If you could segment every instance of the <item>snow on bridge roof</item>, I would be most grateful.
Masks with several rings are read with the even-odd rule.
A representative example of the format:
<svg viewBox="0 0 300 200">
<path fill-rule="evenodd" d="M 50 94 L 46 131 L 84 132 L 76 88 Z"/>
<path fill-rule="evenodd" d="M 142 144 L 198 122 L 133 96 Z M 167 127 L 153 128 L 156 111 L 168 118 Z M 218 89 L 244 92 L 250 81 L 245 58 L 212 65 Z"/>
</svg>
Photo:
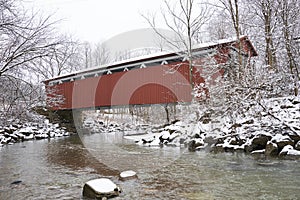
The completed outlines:
<svg viewBox="0 0 300 200">
<path fill-rule="evenodd" d="M 62 75 L 51 78 L 44 81 L 46 83 L 54 81 L 58 81 L 81 77 L 87 75 L 96 75 L 100 74 L 104 72 L 108 72 L 111 70 L 122 68 L 123 69 L 129 67 L 146 64 L 148 63 L 161 62 L 167 60 L 174 59 L 178 59 L 184 57 L 184 52 L 187 50 L 183 50 L 176 52 L 159 52 L 152 54 L 141 56 L 136 57 L 124 60 L 106 64 L 99 66 L 94 67 L 81 70 L 67 74 Z M 233 38 L 223 39 L 211 42 L 201 43 L 193 46 L 193 50 L 196 54 L 201 55 L 199 54 L 209 53 L 209 51 L 205 51 L 220 45 L 229 44 L 237 41 L 236 37 L 231 37 Z M 253 56 L 257 56 L 257 53 L 254 47 L 250 41 L 247 36 L 241 36 L 240 39 L 244 39 L 248 44 L 251 48 Z"/>
</svg>

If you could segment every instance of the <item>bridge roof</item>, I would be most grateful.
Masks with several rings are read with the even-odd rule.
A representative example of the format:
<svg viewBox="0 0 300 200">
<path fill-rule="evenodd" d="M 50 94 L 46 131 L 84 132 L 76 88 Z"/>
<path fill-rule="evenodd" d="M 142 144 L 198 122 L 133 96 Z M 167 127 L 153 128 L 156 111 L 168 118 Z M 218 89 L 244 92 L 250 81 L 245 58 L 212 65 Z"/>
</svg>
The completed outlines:
<svg viewBox="0 0 300 200">
<path fill-rule="evenodd" d="M 58 76 L 45 80 L 44 83 L 55 82 L 60 82 L 68 81 L 76 79 L 81 79 L 81 78 L 98 76 L 102 74 L 108 74 L 112 71 L 122 71 L 122 70 L 136 67 L 141 68 L 146 67 L 147 64 L 151 66 L 151 65 L 156 64 L 164 64 L 161 62 L 176 61 L 183 61 L 185 58 L 184 50 L 180 51 L 174 52 L 160 52 L 148 55 L 133 58 L 103 65 L 85 69 L 70 73 Z M 238 40 L 235 38 L 231 38 L 227 39 L 224 39 L 212 42 L 202 43 L 198 44 L 193 47 L 193 55 L 200 55 L 207 54 L 213 51 L 217 47 L 221 45 L 227 45 L 235 42 Z M 257 56 L 257 52 L 250 41 L 247 36 L 241 36 L 240 39 L 246 41 L 250 48 L 253 56 Z"/>
</svg>

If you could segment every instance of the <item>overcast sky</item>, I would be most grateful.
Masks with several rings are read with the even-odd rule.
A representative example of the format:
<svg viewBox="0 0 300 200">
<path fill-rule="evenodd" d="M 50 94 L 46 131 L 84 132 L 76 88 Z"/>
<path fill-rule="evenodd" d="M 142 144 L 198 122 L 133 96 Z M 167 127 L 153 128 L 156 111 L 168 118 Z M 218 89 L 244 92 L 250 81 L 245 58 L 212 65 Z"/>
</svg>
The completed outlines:
<svg viewBox="0 0 300 200">
<path fill-rule="evenodd" d="M 61 31 L 71 33 L 81 40 L 85 41 L 96 42 L 108 39 L 117 34 L 139 28 L 149 28 L 149 26 L 145 20 L 141 17 L 141 13 L 146 14 L 149 12 L 160 12 L 160 8 L 162 4 L 162 0 L 87 0 L 25 0 L 28 2 L 26 6 L 31 7 L 45 14 L 55 13 L 56 18 L 64 20 L 60 24 Z"/>
</svg>

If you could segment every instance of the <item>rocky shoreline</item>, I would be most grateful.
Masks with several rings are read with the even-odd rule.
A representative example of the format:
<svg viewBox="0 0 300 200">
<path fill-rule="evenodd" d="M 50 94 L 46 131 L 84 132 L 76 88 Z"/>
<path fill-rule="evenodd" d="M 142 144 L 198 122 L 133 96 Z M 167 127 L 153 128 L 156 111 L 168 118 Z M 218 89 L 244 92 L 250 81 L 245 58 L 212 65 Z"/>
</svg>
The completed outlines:
<svg viewBox="0 0 300 200">
<path fill-rule="evenodd" d="M 273 98 L 265 101 L 263 105 L 253 104 L 242 116 L 238 116 L 234 123 L 225 119 L 217 118 L 213 120 L 208 118 L 193 122 L 184 119 L 175 121 L 167 125 L 156 126 L 141 123 L 134 124 L 128 120 L 124 123 L 117 122 L 114 115 L 113 120 L 103 120 L 103 117 L 95 116 L 86 117 L 83 123 L 83 127 L 93 133 L 102 133 L 123 132 L 126 139 L 133 140 L 139 145 L 146 147 L 159 147 L 170 146 L 182 148 L 186 148 L 190 151 L 206 150 L 212 152 L 244 152 L 255 156 L 264 157 L 273 157 L 300 158 L 300 97 L 282 97 L 280 98 Z M 60 127 L 59 123 L 51 123 L 41 115 L 40 122 L 18 123 L 12 123 L 10 126 L 0 127 L 0 146 L 7 144 L 11 144 L 22 141 L 54 138 L 55 137 L 69 136 L 71 134 L 64 127 Z"/>
<path fill-rule="evenodd" d="M 257 132 L 252 132 L 246 135 L 232 134 L 223 136 L 211 135 L 204 132 L 197 133 L 193 135 L 186 134 L 181 131 L 185 128 L 179 121 L 173 125 L 167 126 L 160 132 L 149 137 L 145 136 L 125 136 L 126 138 L 135 140 L 137 144 L 147 147 L 164 146 L 170 146 L 188 148 L 189 151 L 207 150 L 211 152 L 242 152 L 261 157 L 272 157 L 276 156 L 294 158 L 300 158 L 300 136 L 288 131 L 282 134 L 280 133 L 276 133 L 276 129 L 274 129 L 275 135 L 268 132 L 261 131 Z"/>
<path fill-rule="evenodd" d="M 19 123 L 12 123 L 12 124 L 8 126 L 0 127 L 0 146 L 9 145 L 19 142 L 27 141 L 29 140 L 33 140 L 48 139 L 58 137 L 68 136 L 72 133 L 66 131 L 66 128 L 62 127 L 57 123 L 56 124 L 50 123 L 48 119 L 44 119 L 42 123 L 35 122 Z"/>
<path fill-rule="evenodd" d="M 243 152 L 262 157 L 276 156 L 294 158 L 300 158 L 300 103 L 299 98 L 278 98 L 269 100 L 263 109 L 258 109 L 258 106 L 254 106 L 251 111 L 246 112 L 244 117 L 232 124 L 226 122 L 215 124 L 213 127 L 217 127 L 212 131 L 212 123 L 201 121 L 196 124 L 193 130 L 188 133 L 189 126 L 184 123 L 178 122 L 165 127 L 161 130 L 159 135 L 146 139 L 144 138 L 138 141 L 139 144 L 148 146 L 157 145 L 165 145 L 182 146 L 187 147 L 190 151 L 194 151 L 204 149 L 215 152 Z"/>
<path fill-rule="evenodd" d="M 145 147 L 158 147 L 171 146 L 183 148 L 188 148 L 189 151 L 207 150 L 213 152 L 244 152 L 255 156 L 264 157 L 271 157 L 300 158 L 300 97 L 282 97 L 280 98 L 274 98 L 266 100 L 263 105 L 253 104 L 242 116 L 238 116 L 234 123 L 229 122 L 225 119 L 207 120 L 201 120 L 195 123 L 183 120 L 178 120 L 168 125 L 160 127 L 155 127 L 143 124 L 140 124 L 134 127 L 129 123 L 125 123 L 119 124 L 115 122 L 106 123 L 102 120 L 86 120 L 84 123 L 85 128 L 89 129 L 93 133 L 117 132 L 124 131 L 124 137 L 128 139 L 133 140 L 138 144 Z M 137 132 L 132 134 L 126 132 L 133 129 Z"/>
</svg>

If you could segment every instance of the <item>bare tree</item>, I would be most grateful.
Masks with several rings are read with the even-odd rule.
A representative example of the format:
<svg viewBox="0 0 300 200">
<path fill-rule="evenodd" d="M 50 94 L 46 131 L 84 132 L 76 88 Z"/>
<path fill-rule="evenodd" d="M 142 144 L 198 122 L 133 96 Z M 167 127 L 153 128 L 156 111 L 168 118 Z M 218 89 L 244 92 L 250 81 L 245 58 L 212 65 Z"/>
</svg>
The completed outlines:
<svg viewBox="0 0 300 200">
<path fill-rule="evenodd" d="M 158 31 L 156 25 L 156 20 L 155 16 L 150 17 L 143 15 L 143 16 L 156 33 L 166 41 L 169 46 L 178 51 L 184 48 L 184 52 L 189 64 L 190 74 L 189 73 L 191 87 L 193 87 L 192 72 L 193 67 L 192 66 L 193 55 L 192 54 L 192 47 L 195 42 L 195 38 L 199 37 L 198 33 L 202 30 L 203 26 L 207 23 L 210 18 L 212 14 L 212 11 L 208 5 L 200 2 L 196 0 L 180 0 L 175 3 L 170 1 L 164 0 L 164 9 L 161 13 L 164 21 L 167 27 L 175 33 L 176 37 L 172 39 L 165 36 Z"/>
<path fill-rule="evenodd" d="M 72 37 L 64 35 L 59 37 L 59 43 L 56 45 L 48 49 L 49 55 L 45 57 L 40 58 L 39 62 L 35 62 L 33 67 L 33 71 L 39 75 L 41 79 L 46 79 L 57 76 L 67 73 L 73 72 L 82 68 L 83 59 L 82 57 L 81 50 L 77 41 L 73 41 Z"/>
<path fill-rule="evenodd" d="M 95 66 L 97 66 L 109 63 L 110 61 L 110 53 L 108 48 L 103 43 L 99 42 L 95 45 L 95 47 L 92 52 L 92 56 L 94 61 L 93 64 Z"/>
<path fill-rule="evenodd" d="M 244 72 L 243 66 L 242 49 L 241 44 L 239 39 L 242 34 L 242 32 L 240 22 L 240 13 L 239 8 L 240 10 L 240 4 L 238 0 L 219 0 L 219 1 L 223 6 L 223 10 L 228 12 L 230 16 L 233 27 L 234 28 L 236 37 L 238 41 L 238 68 L 237 77 L 236 81 L 242 81 L 243 75 L 243 70 Z"/>
<path fill-rule="evenodd" d="M 84 64 L 85 68 L 89 68 L 92 67 L 92 48 L 90 43 L 89 42 L 85 42 L 80 46 L 82 46 L 83 52 L 83 56 Z"/>
<path fill-rule="evenodd" d="M 268 0 L 256 0 L 250 1 L 250 0 L 245 3 L 249 8 L 249 12 L 252 13 L 251 18 L 248 22 L 253 30 L 252 33 L 256 39 L 256 43 L 258 48 L 262 47 L 261 53 L 264 57 L 264 62 L 270 69 L 274 70 L 278 70 L 277 62 L 276 49 L 278 45 L 278 39 L 276 42 L 276 36 L 278 33 L 279 25 L 278 14 L 278 10 L 276 1 Z"/>
<path fill-rule="evenodd" d="M 27 81 L 21 77 L 25 76 L 20 73 L 15 71 L 15 73 L 11 75 L 9 74 L 2 75 L 0 78 L 0 115 L 1 119 L 15 118 L 19 118 L 25 114 L 26 116 L 26 112 L 37 99 L 39 97 L 41 97 L 41 93 L 39 93 L 39 88 L 35 85 Z"/>
<path fill-rule="evenodd" d="M 211 41 L 216 40 L 230 38 L 233 34 L 234 36 L 234 30 L 232 27 L 232 25 L 230 19 L 228 19 L 227 13 L 224 12 L 220 10 L 221 11 L 216 11 L 214 15 L 210 21 L 207 27 L 207 30 L 209 34 L 209 40 Z"/>
<path fill-rule="evenodd" d="M 299 63 L 296 62 L 296 57 L 300 55 L 296 55 L 297 51 L 295 51 L 295 43 L 294 38 L 298 36 L 299 34 L 300 17 L 300 9 L 296 7 L 295 6 L 295 5 L 299 5 L 300 1 L 298 0 L 288 0 L 280 1 L 278 0 L 279 15 L 281 20 L 282 25 L 282 29 L 283 41 L 285 47 L 287 58 L 287 63 L 289 67 L 290 72 L 294 81 L 294 95 L 297 96 L 299 91 L 298 92 L 298 87 L 297 82 L 300 81 L 299 67 Z"/>
<path fill-rule="evenodd" d="M 0 33 L 1 40 L 0 53 L 1 57 L 0 62 L 0 76 L 11 73 L 13 70 L 22 68 L 23 69 L 31 67 L 32 63 L 36 62 L 38 60 L 43 57 L 49 56 L 49 50 L 58 44 L 58 42 L 52 38 L 51 33 L 53 33 L 53 22 L 50 21 L 50 17 L 40 18 L 36 13 L 31 16 L 27 16 L 25 12 L 23 13 L 14 5 L 12 1 L 1 0 L 1 3 L 0 3 L 2 11 L 0 26 Z"/>
<path fill-rule="evenodd" d="M 31 106 L 42 101 L 41 96 L 41 85 L 36 83 L 40 80 L 36 77 L 49 77 L 50 75 L 45 72 L 55 71 L 56 75 L 64 65 L 66 59 L 60 56 L 64 53 L 61 37 L 57 39 L 54 26 L 56 22 L 51 20 L 51 16 L 44 17 L 37 13 L 26 12 L 18 3 L 22 1 L 8 0 L 0 0 L 0 73 L 1 91 L 0 98 L 1 104 L 0 108 L 6 117 L 15 117 L 14 113 L 18 112 L 20 114 L 26 113 Z M 51 65 L 44 60 L 50 60 L 51 59 L 60 63 L 60 67 Z M 51 69 L 57 67 L 56 70 Z"/>
<path fill-rule="evenodd" d="M 135 58 L 141 56 L 149 55 L 155 53 L 160 52 L 160 49 L 152 48 L 139 48 L 141 49 L 126 50 L 118 52 L 116 52 L 115 56 L 114 61 L 120 61 L 132 58 Z"/>
</svg>

